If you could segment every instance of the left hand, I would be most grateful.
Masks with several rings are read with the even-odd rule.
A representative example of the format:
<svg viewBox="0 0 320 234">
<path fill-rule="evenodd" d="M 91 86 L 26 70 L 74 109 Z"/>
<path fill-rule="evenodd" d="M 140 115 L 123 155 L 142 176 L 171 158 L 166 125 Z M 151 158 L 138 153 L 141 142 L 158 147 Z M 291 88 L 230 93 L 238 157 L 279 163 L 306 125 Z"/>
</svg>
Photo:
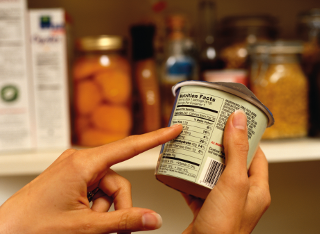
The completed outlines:
<svg viewBox="0 0 320 234">
<path fill-rule="evenodd" d="M 85 233 L 103 233 L 140 231 L 158 229 L 161 225 L 161 217 L 152 210 L 141 208 L 132 208 L 131 191 L 131 185 L 127 180 L 110 169 L 112 165 L 129 159 L 140 153 L 170 140 L 178 136 L 182 129 L 180 124 L 138 136 L 131 136 L 119 141 L 96 148 L 80 150 L 68 149 L 57 160 L 35 179 L 24 187 L 5 202 L 0 208 L 0 233 Z M 101 191 L 96 195 L 91 208 L 86 193 L 95 189 L 97 186 Z M 107 212 L 113 202 L 116 211 Z"/>
<path fill-rule="evenodd" d="M 220 178 L 207 197 L 205 201 L 183 193 L 183 195 L 195 218 L 183 234 L 207 234 L 218 233 L 247 234 L 252 232 L 259 220 L 270 205 L 271 199 L 268 178 L 268 162 L 262 150 L 258 148 L 251 165 L 249 171 L 247 171 L 247 158 L 249 147 L 247 135 L 247 120 L 244 111 L 237 111 L 229 117 L 225 129 L 223 143 L 225 147 L 226 167 Z"/>
</svg>

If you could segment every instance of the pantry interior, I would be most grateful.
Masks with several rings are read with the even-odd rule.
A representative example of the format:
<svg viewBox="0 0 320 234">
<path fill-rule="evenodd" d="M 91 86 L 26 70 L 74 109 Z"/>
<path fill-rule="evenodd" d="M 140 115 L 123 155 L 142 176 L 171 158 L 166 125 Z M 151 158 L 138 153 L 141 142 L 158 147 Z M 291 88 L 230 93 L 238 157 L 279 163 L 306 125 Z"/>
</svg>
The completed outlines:
<svg viewBox="0 0 320 234">
<path fill-rule="evenodd" d="M 320 233 L 320 228 L 318 224 L 320 205 L 319 199 L 320 193 L 320 138 L 306 138 L 262 141 L 261 146 L 270 162 L 269 166 L 270 186 L 272 202 L 270 207 L 253 232 L 257 234 L 272 233 Z M 93 0 L 89 1 L 83 0 L 51 0 L 47 1 L 29 0 L 28 7 L 33 9 L 38 8 L 64 8 L 72 18 L 73 24 L 72 28 L 75 37 L 106 34 L 119 35 L 129 37 L 129 28 L 132 23 L 139 21 L 141 17 L 150 13 L 150 2 L 146 0 Z M 114 166 L 114 170 L 125 177 L 130 179 L 132 186 L 133 205 L 153 209 L 163 216 L 163 228 L 152 233 L 181 233 L 192 220 L 192 216 L 179 193 L 156 181 L 154 174 L 154 169 L 160 148 L 158 147 L 126 162 Z M 240 0 L 216 0 L 218 19 L 231 15 L 254 14 L 269 14 L 276 17 L 279 21 L 281 38 L 292 39 L 296 38 L 296 16 L 302 11 L 314 8 L 320 8 L 320 2 L 316 0 L 294 1 L 287 0 L 281 1 L 272 0 L 266 1 Z M 24 152 L 0 155 L 0 204 L 20 188 L 31 180 L 48 166 L 57 157 L 62 153 L 62 149 L 47 151 L 41 151 L 34 153 Z M 184 12 L 194 22 L 197 17 L 197 0 L 171 0 L 167 7 L 173 12 Z"/>
</svg>

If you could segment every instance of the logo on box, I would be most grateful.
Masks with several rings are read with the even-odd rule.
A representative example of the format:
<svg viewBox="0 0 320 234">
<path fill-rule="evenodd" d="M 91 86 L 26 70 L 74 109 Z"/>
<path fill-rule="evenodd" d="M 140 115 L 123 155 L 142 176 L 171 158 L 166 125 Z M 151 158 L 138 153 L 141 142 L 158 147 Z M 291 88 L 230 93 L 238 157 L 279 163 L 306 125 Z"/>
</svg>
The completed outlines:
<svg viewBox="0 0 320 234">
<path fill-rule="evenodd" d="M 64 25 L 62 24 L 54 24 L 52 21 L 50 16 L 41 16 L 40 19 L 40 28 L 43 29 L 59 30 L 63 30 L 64 29 Z"/>
</svg>

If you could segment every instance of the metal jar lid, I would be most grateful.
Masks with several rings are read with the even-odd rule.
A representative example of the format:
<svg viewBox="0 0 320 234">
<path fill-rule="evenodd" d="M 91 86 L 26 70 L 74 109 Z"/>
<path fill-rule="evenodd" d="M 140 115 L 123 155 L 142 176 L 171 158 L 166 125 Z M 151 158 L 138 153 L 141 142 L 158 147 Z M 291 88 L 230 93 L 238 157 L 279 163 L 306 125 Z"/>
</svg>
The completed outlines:
<svg viewBox="0 0 320 234">
<path fill-rule="evenodd" d="M 298 20 L 300 24 L 303 24 L 308 25 L 312 27 L 320 28 L 320 8 L 314 8 L 307 11 L 303 12 L 298 15 Z"/>
<path fill-rule="evenodd" d="M 270 42 L 263 42 L 257 43 L 253 45 L 248 49 L 251 54 L 253 53 L 262 54 L 299 54 L 303 52 L 303 45 L 301 41 L 292 41 L 276 40 L 278 41 Z"/>
<path fill-rule="evenodd" d="M 126 39 L 124 37 L 118 36 L 106 35 L 102 35 L 100 36 L 84 37 L 77 40 L 76 43 L 76 49 L 79 51 L 103 51 L 118 50 L 122 50 L 126 49 L 127 43 Z"/>
<path fill-rule="evenodd" d="M 244 27 L 266 27 L 273 28 L 275 27 L 277 23 L 277 19 L 269 15 L 240 15 L 238 16 L 230 16 L 223 18 L 221 23 L 223 28 L 227 28 Z"/>
<path fill-rule="evenodd" d="M 178 83 L 172 87 L 172 91 L 174 96 L 176 96 L 176 91 L 183 86 L 203 86 L 226 92 L 232 94 L 241 98 L 249 102 L 257 107 L 262 111 L 263 111 L 268 118 L 268 123 L 267 127 L 271 127 L 274 123 L 274 119 L 272 114 L 268 108 L 260 102 L 260 100 L 244 85 L 239 83 L 225 82 L 216 82 L 196 81 L 193 80 L 189 81 L 183 81 Z"/>
</svg>

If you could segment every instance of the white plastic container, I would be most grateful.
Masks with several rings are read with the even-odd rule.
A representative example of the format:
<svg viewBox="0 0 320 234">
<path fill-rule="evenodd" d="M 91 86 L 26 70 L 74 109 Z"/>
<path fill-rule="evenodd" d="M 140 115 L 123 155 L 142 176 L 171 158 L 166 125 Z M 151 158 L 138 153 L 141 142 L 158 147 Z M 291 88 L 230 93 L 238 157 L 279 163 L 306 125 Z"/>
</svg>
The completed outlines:
<svg viewBox="0 0 320 234">
<path fill-rule="evenodd" d="M 183 81 L 172 87 L 173 93 L 176 97 L 169 125 L 171 125 L 179 123 L 183 125 L 183 131 L 177 138 L 163 145 L 160 154 L 155 174 L 157 179 L 168 186 L 191 195 L 205 199 L 208 194 L 217 182 L 225 167 L 224 161 L 225 157 L 223 145 L 223 131 L 227 120 L 231 113 L 238 109 L 242 109 L 246 113 L 247 117 L 249 148 L 247 164 L 248 168 L 258 147 L 259 142 L 266 128 L 271 126 L 274 122 L 271 112 L 255 97 L 253 93 L 242 84 L 217 82 L 213 83 L 201 81 Z"/>
</svg>

